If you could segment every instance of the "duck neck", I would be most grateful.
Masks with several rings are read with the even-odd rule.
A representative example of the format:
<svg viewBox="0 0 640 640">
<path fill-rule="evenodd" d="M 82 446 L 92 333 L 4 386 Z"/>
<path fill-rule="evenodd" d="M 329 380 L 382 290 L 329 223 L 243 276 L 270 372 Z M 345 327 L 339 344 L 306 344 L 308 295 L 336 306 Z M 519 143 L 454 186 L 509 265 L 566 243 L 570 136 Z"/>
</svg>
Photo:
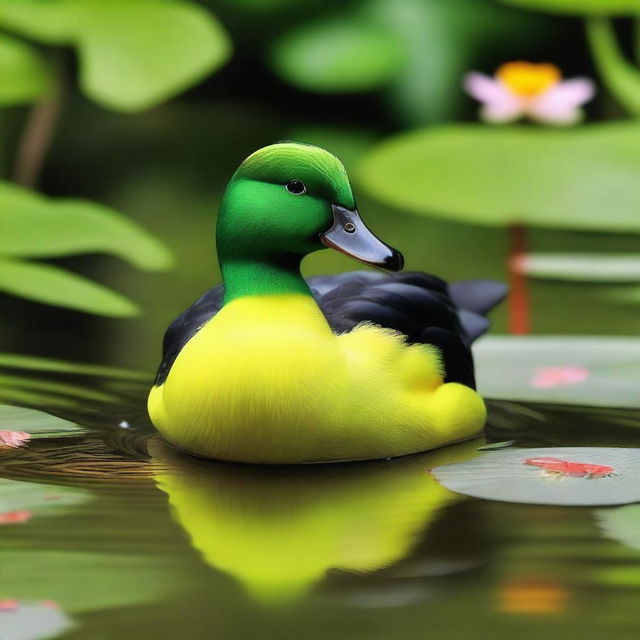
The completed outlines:
<svg viewBox="0 0 640 640">
<path fill-rule="evenodd" d="M 301 256 L 287 254 L 275 256 L 256 258 L 244 258 L 240 256 L 220 256 L 220 265 L 225 291 L 224 303 L 226 304 L 238 298 L 246 296 L 257 296 L 291 294 L 311 295 L 310 289 L 300 273 Z"/>
</svg>

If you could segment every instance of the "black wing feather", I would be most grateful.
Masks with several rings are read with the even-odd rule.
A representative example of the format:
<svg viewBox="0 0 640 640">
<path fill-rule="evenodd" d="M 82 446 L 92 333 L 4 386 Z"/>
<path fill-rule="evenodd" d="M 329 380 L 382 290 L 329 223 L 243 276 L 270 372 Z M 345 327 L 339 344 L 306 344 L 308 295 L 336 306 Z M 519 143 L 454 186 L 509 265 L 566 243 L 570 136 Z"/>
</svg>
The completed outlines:
<svg viewBox="0 0 640 640">
<path fill-rule="evenodd" d="M 307 280 L 313 295 L 334 332 L 341 333 L 350 331 L 359 324 L 366 322 L 399 331 L 407 337 L 407 342 L 429 344 L 439 347 L 444 361 L 447 381 L 454 381 L 475 388 L 471 342 L 488 329 L 489 321 L 484 315 L 506 295 L 506 287 L 501 283 L 485 280 L 457 282 L 450 284 L 434 276 L 416 272 L 407 272 L 392 275 L 374 271 L 355 271 L 329 276 L 316 276 Z M 164 382 L 178 353 L 196 332 L 222 308 L 224 290 L 221 284 L 206 293 L 171 324 L 165 335 L 163 345 L 163 358 L 154 383 L 158 386 Z"/>
</svg>

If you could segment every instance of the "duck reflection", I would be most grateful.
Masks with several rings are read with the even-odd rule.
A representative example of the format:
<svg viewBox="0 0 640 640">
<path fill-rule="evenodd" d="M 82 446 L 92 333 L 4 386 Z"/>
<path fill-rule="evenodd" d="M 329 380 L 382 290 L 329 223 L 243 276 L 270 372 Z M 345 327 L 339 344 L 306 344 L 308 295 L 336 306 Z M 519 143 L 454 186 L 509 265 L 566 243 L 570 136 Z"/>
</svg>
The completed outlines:
<svg viewBox="0 0 640 640">
<path fill-rule="evenodd" d="M 432 466 L 472 458 L 479 443 L 474 441 L 423 454 L 388 461 L 288 467 L 266 467 L 199 460 L 176 451 L 158 437 L 149 443 L 157 486 L 168 495 L 174 517 L 190 536 L 192 543 L 210 566 L 236 578 L 252 597 L 266 604 L 286 603 L 301 597 L 332 568 L 355 573 L 372 572 L 392 565 L 409 554 L 422 532 L 433 522 L 444 507 L 461 498 L 437 484 L 427 471 Z"/>
</svg>

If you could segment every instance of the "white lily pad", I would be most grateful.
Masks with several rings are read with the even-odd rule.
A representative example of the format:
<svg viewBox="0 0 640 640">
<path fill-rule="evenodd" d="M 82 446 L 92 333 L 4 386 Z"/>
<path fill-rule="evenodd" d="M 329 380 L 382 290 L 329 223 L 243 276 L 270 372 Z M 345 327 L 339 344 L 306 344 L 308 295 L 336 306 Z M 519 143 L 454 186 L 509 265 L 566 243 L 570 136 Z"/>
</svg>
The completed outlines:
<svg viewBox="0 0 640 640">
<path fill-rule="evenodd" d="M 601 336 L 490 336 L 480 340 L 474 346 L 474 352 L 479 390 L 486 397 L 505 400 L 551 402 L 610 407 L 640 407 L 640 338 Z"/>
<path fill-rule="evenodd" d="M 518 272 L 536 278 L 567 281 L 588 282 L 612 282 L 616 283 L 631 282 L 640 282 L 640 255 L 630 254 L 609 255 L 605 254 L 591 254 L 535 253 L 522 256 L 515 265 Z"/>
<path fill-rule="evenodd" d="M 35 409 L 0 404 L 0 430 L 21 431 L 31 434 L 34 438 L 58 437 L 83 433 L 85 429 L 77 424 Z"/>
<path fill-rule="evenodd" d="M 607 509 L 599 510 L 596 514 L 599 526 L 605 535 L 623 544 L 635 549 L 640 550 L 640 505 L 629 505 L 615 509 Z"/>
<path fill-rule="evenodd" d="M 523 448 L 488 453 L 470 461 L 434 467 L 431 471 L 439 483 L 452 491 L 473 497 L 491 500 L 529 504 L 580 506 L 613 505 L 632 503 L 640 501 L 640 448 L 560 447 L 556 448 Z M 599 477 L 575 476 L 551 472 L 524 462 L 529 459 L 553 458 L 563 461 L 608 467 L 613 469 L 612 474 Z"/>
<path fill-rule="evenodd" d="M 49 601 L 37 602 L 29 602 L 15 601 L 15 608 L 9 608 L 5 610 L 0 610 L 0 627 L 2 640 L 44 640 L 56 638 L 68 631 L 74 626 L 74 622 L 54 603 Z"/>
</svg>

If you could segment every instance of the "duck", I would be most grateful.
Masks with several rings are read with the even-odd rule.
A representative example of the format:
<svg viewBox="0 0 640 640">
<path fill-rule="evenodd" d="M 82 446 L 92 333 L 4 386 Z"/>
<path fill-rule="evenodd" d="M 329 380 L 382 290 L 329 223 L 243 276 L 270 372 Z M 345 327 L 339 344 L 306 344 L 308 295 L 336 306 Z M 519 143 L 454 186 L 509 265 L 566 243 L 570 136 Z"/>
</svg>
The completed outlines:
<svg viewBox="0 0 640 640">
<path fill-rule="evenodd" d="M 488 329 L 487 313 L 506 295 L 504 284 L 485 279 L 449 283 L 429 274 L 403 271 L 403 255 L 369 231 L 359 214 L 346 168 L 335 155 L 320 147 L 298 142 L 281 142 L 258 149 L 241 163 L 224 190 L 217 218 L 216 247 L 223 282 L 208 291 L 171 323 L 164 336 L 162 359 L 148 397 L 148 414 L 159 433 L 175 448 L 198 457 L 251 464 L 298 464 L 394 458 L 466 440 L 483 432 L 487 406 L 476 389 L 471 342 Z M 303 257 L 327 247 L 375 268 L 305 279 L 300 270 Z"/>
</svg>

